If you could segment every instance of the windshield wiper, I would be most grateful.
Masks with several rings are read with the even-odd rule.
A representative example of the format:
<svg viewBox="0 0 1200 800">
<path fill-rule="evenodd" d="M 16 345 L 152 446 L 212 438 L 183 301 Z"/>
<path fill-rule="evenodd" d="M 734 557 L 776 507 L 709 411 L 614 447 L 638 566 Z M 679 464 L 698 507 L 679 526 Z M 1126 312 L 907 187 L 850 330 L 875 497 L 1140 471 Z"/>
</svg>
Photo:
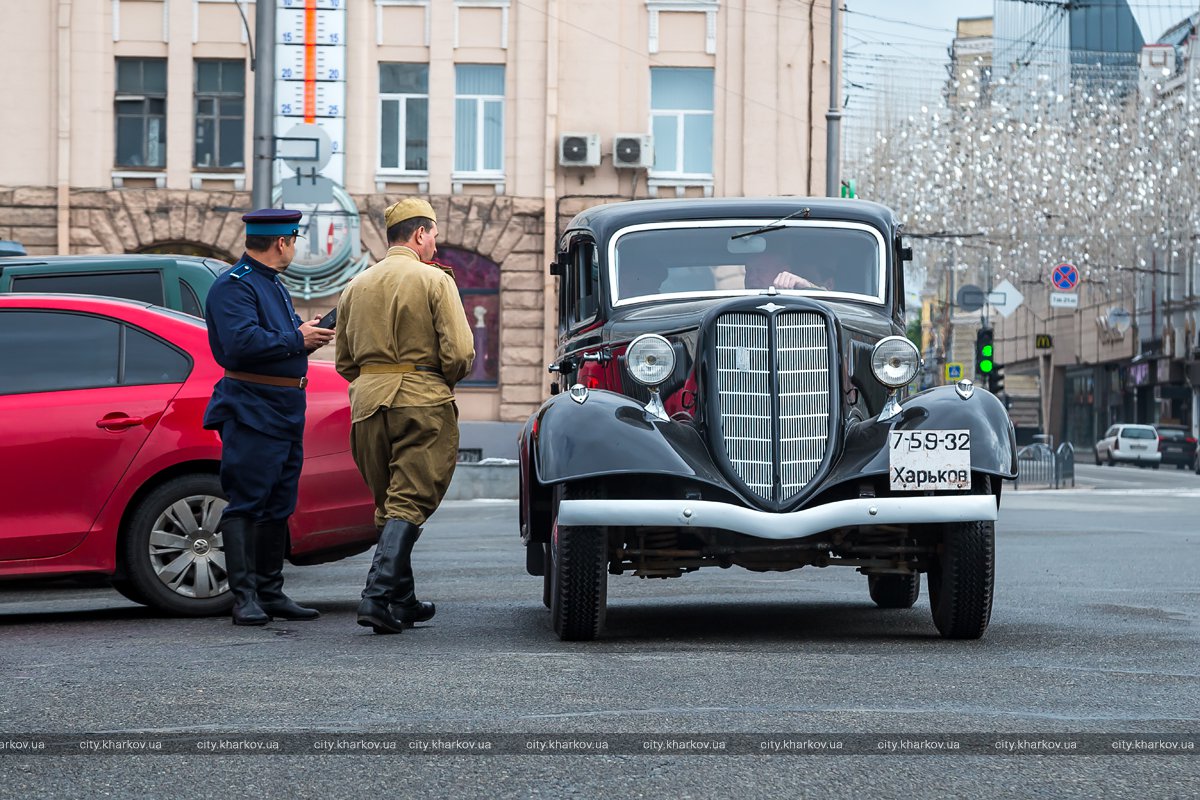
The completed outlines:
<svg viewBox="0 0 1200 800">
<path fill-rule="evenodd" d="M 782 223 L 801 215 L 807 217 L 810 212 L 810 208 L 804 207 L 769 224 L 753 230 L 733 235 L 729 238 L 733 240 L 769 232 L 785 227 Z"/>
</svg>

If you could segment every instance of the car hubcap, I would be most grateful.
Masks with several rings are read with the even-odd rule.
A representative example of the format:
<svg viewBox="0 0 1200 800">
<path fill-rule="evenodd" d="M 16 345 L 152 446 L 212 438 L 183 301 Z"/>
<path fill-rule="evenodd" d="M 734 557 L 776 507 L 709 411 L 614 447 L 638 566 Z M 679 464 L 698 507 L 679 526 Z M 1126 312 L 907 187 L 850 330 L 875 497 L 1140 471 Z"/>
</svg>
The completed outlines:
<svg viewBox="0 0 1200 800">
<path fill-rule="evenodd" d="M 174 592 L 185 597 L 201 599 L 214 597 L 228 591 L 228 584 L 222 538 L 218 528 L 222 513 L 227 504 L 225 500 L 209 495 L 196 495 L 180 499 L 163 511 L 155 521 L 149 542 L 149 558 L 158 578 Z"/>
</svg>

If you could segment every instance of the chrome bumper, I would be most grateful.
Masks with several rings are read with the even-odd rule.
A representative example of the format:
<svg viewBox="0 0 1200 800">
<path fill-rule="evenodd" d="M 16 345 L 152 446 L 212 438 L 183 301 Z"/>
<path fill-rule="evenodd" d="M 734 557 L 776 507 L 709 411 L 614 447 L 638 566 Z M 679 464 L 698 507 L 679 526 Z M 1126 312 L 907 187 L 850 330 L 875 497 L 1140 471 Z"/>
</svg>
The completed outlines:
<svg viewBox="0 0 1200 800">
<path fill-rule="evenodd" d="M 583 526 L 690 527 L 720 529 L 771 540 L 782 540 L 800 538 L 847 526 L 993 521 L 999 517 L 995 496 L 988 495 L 934 496 L 923 496 L 844 500 L 792 512 L 776 513 L 711 501 L 657 500 L 565 500 L 560 503 L 557 521 L 559 525 Z"/>
</svg>

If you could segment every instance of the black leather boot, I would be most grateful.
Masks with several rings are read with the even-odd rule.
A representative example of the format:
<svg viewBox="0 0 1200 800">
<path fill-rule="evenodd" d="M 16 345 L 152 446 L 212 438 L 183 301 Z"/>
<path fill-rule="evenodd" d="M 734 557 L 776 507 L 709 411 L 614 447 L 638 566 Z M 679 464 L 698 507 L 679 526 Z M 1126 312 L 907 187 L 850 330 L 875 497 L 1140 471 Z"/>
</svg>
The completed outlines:
<svg viewBox="0 0 1200 800">
<path fill-rule="evenodd" d="M 235 601 L 232 611 L 232 621 L 234 625 L 264 625 L 271 620 L 258 601 L 256 588 L 257 578 L 255 567 L 256 553 L 253 538 L 255 534 L 253 521 L 242 517 L 222 518 L 220 528 L 228 582 Z"/>
<path fill-rule="evenodd" d="M 372 627 L 377 634 L 402 633 L 404 622 L 394 617 L 389 607 L 389 603 L 396 586 L 400 552 L 403 545 L 402 532 L 409 523 L 389 518 L 382 530 L 358 611 L 357 624 Z"/>
<path fill-rule="evenodd" d="M 256 554 L 257 594 L 259 602 L 264 611 L 273 617 L 288 620 L 315 620 L 321 615 L 317 609 L 300 606 L 282 591 L 284 580 L 282 570 L 289 534 L 287 519 L 256 523 Z"/>
<path fill-rule="evenodd" d="M 409 627 L 419 622 L 427 621 L 436 614 L 435 603 L 418 601 L 415 596 L 415 582 L 411 562 L 411 555 L 415 545 L 422 532 L 420 528 L 405 522 L 406 527 L 402 533 L 402 543 L 397 571 L 397 584 L 392 596 L 391 613 Z"/>
</svg>

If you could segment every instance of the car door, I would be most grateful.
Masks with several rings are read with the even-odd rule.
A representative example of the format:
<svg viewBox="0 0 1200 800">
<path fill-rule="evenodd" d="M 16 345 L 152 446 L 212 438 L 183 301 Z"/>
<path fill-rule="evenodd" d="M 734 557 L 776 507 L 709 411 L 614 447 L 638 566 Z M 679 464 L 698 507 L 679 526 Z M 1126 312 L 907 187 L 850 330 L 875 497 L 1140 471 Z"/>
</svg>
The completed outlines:
<svg viewBox="0 0 1200 800">
<path fill-rule="evenodd" d="M 149 334 L 108 317 L 49 309 L 0 309 L 0 441 L 6 464 L 0 490 L 0 560 L 46 558 L 66 553 L 82 541 L 119 481 L 181 385 L 165 379 L 172 369 L 147 370 L 138 354 L 153 346 Z M 182 355 L 185 376 L 191 364 Z"/>
</svg>

